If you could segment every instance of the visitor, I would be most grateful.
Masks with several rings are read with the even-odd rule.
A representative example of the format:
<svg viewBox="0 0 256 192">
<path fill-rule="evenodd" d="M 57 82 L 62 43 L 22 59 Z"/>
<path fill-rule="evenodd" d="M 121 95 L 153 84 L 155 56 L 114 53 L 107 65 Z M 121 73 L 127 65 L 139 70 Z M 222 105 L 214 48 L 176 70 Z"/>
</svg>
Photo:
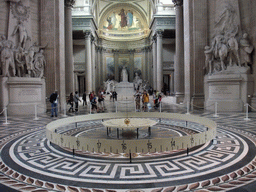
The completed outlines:
<svg viewBox="0 0 256 192">
<path fill-rule="evenodd" d="M 145 91 L 144 90 L 142 97 L 143 109 L 145 112 L 147 108 L 148 109 L 148 107 L 147 107 L 149 102 L 149 94 Z"/>
<path fill-rule="evenodd" d="M 68 101 L 69 102 L 67 103 L 71 105 L 68 111 L 70 112 L 74 112 L 73 104 L 75 103 L 73 103 L 74 101 L 73 91 L 72 93 L 71 91 L 70 96 Z"/>
<path fill-rule="evenodd" d="M 81 103 L 81 100 L 79 98 L 78 91 L 76 91 L 74 97 L 73 97 L 75 104 L 75 111 L 77 114 L 78 110 L 78 102 L 80 101 Z"/>
<path fill-rule="evenodd" d="M 95 112 L 98 112 L 97 103 L 96 97 L 94 94 L 93 97 L 91 101 L 91 103 L 92 109 L 91 107 L 92 113 L 95 109 Z"/>
<path fill-rule="evenodd" d="M 98 95 L 98 100 L 99 106 L 98 105 L 99 109 L 100 110 L 103 112 L 104 110 L 104 98 L 103 91 L 99 90 Z"/>
<path fill-rule="evenodd" d="M 139 91 L 140 90 L 136 90 L 136 92 L 134 96 L 135 97 L 136 111 L 137 112 L 141 111 L 140 110 L 140 99 L 141 95 Z"/>
<path fill-rule="evenodd" d="M 58 104 L 57 106 L 58 102 L 57 100 L 58 98 L 58 93 L 56 89 L 50 96 L 51 110 L 51 117 L 54 117 L 54 114 L 56 118 L 57 116 L 58 108 L 57 110 Z"/>
<path fill-rule="evenodd" d="M 116 91 L 113 91 L 112 94 L 113 102 L 116 101 L 117 101 L 117 95 L 118 95 Z"/>
<path fill-rule="evenodd" d="M 86 96 L 86 92 L 84 92 L 82 98 L 83 102 L 83 106 L 86 105 L 87 105 Z"/>
</svg>

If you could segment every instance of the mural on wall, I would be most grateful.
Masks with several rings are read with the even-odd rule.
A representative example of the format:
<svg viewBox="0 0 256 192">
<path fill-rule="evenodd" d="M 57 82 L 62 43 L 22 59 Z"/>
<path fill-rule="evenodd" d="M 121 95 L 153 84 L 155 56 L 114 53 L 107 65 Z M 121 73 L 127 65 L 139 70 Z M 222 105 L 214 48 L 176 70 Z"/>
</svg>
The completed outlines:
<svg viewBox="0 0 256 192">
<path fill-rule="evenodd" d="M 123 68 L 127 68 L 126 69 L 128 73 L 128 79 L 129 77 L 129 66 L 128 68 L 129 62 L 129 58 L 123 57 L 124 58 L 119 58 L 118 63 L 119 78 L 120 79 L 121 79 L 121 75 Z"/>
<path fill-rule="evenodd" d="M 106 63 L 107 79 L 112 80 L 116 79 L 115 78 L 115 73 L 114 58 L 112 57 L 106 57 Z"/>
<path fill-rule="evenodd" d="M 142 56 L 137 56 L 139 57 L 135 57 L 134 60 L 134 77 L 136 73 L 140 76 L 141 76 L 142 72 Z"/>
<path fill-rule="evenodd" d="M 140 18 L 139 17 L 135 12 L 129 9 L 120 8 L 122 9 L 117 9 L 111 13 L 107 15 L 107 16 L 104 23 L 103 28 L 104 29 L 110 30 L 117 31 L 125 30 L 132 31 L 140 30 L 144 28 Z"/>
</svg>

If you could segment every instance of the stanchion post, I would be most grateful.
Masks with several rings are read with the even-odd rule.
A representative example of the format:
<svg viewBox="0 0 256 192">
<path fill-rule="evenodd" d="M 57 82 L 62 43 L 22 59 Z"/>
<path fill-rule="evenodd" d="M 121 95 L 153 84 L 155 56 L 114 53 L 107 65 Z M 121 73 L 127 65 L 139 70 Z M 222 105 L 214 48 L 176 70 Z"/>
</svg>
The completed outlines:
<svg viewBox="0 0 256 192">
<path fill-rule="evenodd" d="M 116 114 L 117 112 L 117 102 L 115 100 L 116 110 Z"/>
<path fill-rule="evenodd" d="M 217 108 L 218 104 L 219 103 L 215 102 L 215 115 L 214 113 L 213 117 L 219 117 L 219 115 L 217 113 Z"/>
<path fill-rule="evenodd" d="M 35 116 L 34 120 L 39 120 L 39 118 L 37 116 L 37 104 L 35 104 Z"/>
<path fill-rule="evenodd" d="M 91 114 L 91 110 L 92 106 L 90 101 L 89 110 L 90 115 Z"/>
<path fill-rule="evenodd" d="M 191 102 L 187 101 L 187 111 L 186 115 L 187 115 L 191 114 L 189 112 L 190 108 L 189 110 L 190 105 L 189 107 L 190 103 Z"/>
<path fill-rule="evenodd" d="M 8 123 L 7 118 L 7 107 L 5 107 L 4 110 L 5 119 L 5 123 L 2 123 L 6 125 L 9 124 L 11 123 Z"/>
<path fill-rule="evenodd" d="M 248 118 L 249 104 L 247 103 L 245 104 L 246 110 L 246 117 L 243 119 L 246 121 L 251 120 Z"/>
<path fill-rule="evenodd" d="M 67 117 L 66 112 L 66 102 L 64 105 L 64 112 L 63 117 Z"/>
<path fill-rule="evenodd" d="M 160 101 L 160 114 L 162 111 L 162 103 Z"/>
</svg>

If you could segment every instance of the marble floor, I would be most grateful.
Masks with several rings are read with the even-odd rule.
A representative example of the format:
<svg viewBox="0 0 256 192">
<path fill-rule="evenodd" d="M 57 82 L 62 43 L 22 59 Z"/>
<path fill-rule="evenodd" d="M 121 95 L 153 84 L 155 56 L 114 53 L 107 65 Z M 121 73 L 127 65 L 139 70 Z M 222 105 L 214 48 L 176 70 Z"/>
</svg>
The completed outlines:
<svg viewBox="0 0 256 192">
<path fill-rule="evenodd" d="M 8 117 L 8 124 L 4 124 L 5 120 L 4 116 L 0 116 L 0 191 L 34 191 L 41 192 L 45 191 L 112 192 L 122 192 L 126 191 L 135 192 L 158 192 L 181 191 L 228 191 L 251 192 L 255 191 L 256 185 L 256 148 L 255 144 L 256 140 L 256 112 L 249 112 L 249 120 L 244 120 L 246 113 L 219 113 L 217 117 L 213 117 L 215 113 L 194 107 L 193 111 L 189 110 L 191 114 L 206 117 L 216 121 L 218 125 L 216 138 L 211 142 L 197 148 L 192 151 L 187 155 L 186 151 L 176 151 L 176 153 L 167 151 L 161 154 L 157 153 L 142 153 L 138 155 L 142 158 L 134 158 L 131 164 L 129 158 L 122 154 L 104 154 L 80 152 L 74 154 L 69 150 L 49 143 L 45 136 L 45 125 L 50 122 L 63 117 L 63 113 L 58 115 L 58 117 L 50 117 L 50 113 L 38 115 L 38 120 L 34 120 L 34 116 L 14 116 Z M 134 102 L 129 98 L 121 99 L 117 106 L 106 97 L 105 104 L 105 109 L 103 113 L 113 113 L 121 111 L 135 111 Z M 161 108 L 155 109 L 152 107 L 148 113 L 157 111 L 183 114 L 187 113 L 187 109 L 182 105 L 172 104 L 168 98 L 164 98 Z M 89 107 L 80 105 L 78 113 L 72 113 L 66 112 L 68 116 L 82 115 L 90 113 Z M 92 126 L 97 126 L 97 122 L 88 122 Z M 91 135 L 99 135 L 101 128 L 95 133 Z M 160 123 L 159 128 L 163 128 Z"/>
</svg>

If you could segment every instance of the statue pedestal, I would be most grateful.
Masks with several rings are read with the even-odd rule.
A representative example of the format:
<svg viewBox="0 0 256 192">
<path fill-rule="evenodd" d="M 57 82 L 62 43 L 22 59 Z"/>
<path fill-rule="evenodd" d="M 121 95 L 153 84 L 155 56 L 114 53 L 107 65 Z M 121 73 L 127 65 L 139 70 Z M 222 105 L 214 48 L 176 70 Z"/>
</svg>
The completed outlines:
<svg viewBox="0 0 256 192">
<path fill-rule="evenodd" d="M 253 76 L 248 74 L 218 74 L 216 75 L 206 75 L 204 79 L 205 101 L 205 109 L 208 110 L 214 111 L 215 107 L 214 105 L 216 101 L 218 104 L 218 112 L 240 112 L 244 111 L 244 104 L 249 103 L 250 105 L 250 100 L 253 93 Z"/>
<path fill-rule="evenodd" d="M 118 95 L 127 96 L 133 96 L 134 94 L 134 88 L 133 83 L 125 82 L 121 82 L 117 84 L 116 87 L 116 91 Z"/>
<path fill-rule="evenodd" d="M 40 78 L 13 77 L 1 77 L 0 80 L 0 88 L 1 92 L 0 97 L 0 107 L 3 108 L 7 106 L 8 114 L 9 115 L 31 115 L 35 114 L 35 105 L 37 105 L 37 112 L 38 114 L 46 112 L 45 90 L 45 80 Z"/>
</svg>

